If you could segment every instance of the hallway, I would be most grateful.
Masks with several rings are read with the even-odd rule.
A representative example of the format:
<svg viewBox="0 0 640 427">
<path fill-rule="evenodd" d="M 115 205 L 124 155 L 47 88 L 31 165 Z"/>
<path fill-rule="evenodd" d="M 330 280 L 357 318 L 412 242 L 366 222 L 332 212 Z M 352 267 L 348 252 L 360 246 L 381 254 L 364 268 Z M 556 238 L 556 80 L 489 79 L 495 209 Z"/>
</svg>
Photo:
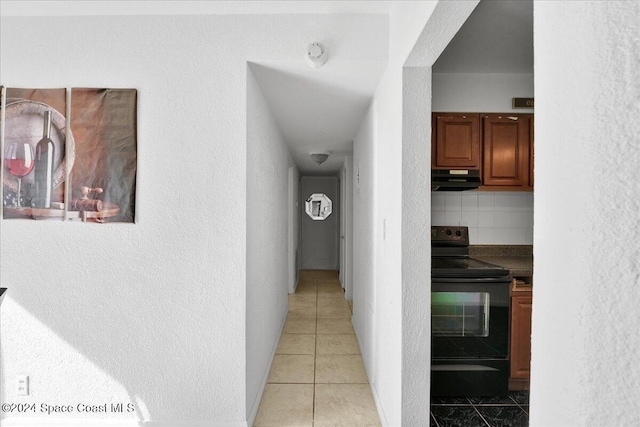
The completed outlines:
<svg viewBox="0 0 640 427">
<path fill-rule="evenodd" d="M 336 271 L 308 270 L 301 271 L 296 293 L 289 296 L 289 310 L 288 314 L 254 425 L 255 427 L 314 426 L 381 426 L 351 320 L 351 309 L 345 298 Z"/>
</svg>

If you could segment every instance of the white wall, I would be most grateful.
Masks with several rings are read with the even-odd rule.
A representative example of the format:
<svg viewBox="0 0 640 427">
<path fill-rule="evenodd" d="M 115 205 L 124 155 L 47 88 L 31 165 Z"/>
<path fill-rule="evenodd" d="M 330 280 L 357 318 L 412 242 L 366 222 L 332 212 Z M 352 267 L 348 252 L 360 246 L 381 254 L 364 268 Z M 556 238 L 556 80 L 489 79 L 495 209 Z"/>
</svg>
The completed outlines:
<svg viewBox="0 0 640 427">
<path fill-rule="evenodd" d="M 353 275 L 353 314 L 352 321 L 359 344 L 366 370 L 376 398 L 375 353 L 374 344 L 375 322 L 375 288 L 376 284 L 374 268 L 375 250 L 374 242 L 375 207 L 376 203 L 375 194 L 374 164 L 376 155 L 375 148 L 375 136 L 376 110 L 373 105 L 367 113 L 354 140 L 353 167 Z"/>
<path fill-rule="evenodd" d="M 473 73 L 432 73 L 433 85 L 432 110 L 436 112 L 477 112 L 482 113 L 505 112 L 532 113 L 534 109 L 512 108 L 512 97 L 534 97 L 533 74 L 520 74 L 498 73 L 493 74 Z"/>
<path fill-rule="evenodd" d="M 387 30 L 385 15 L 263 15 L 18 17 L 7 13 L 11 5 L 4 2 L 0 28 L 0 73 L 2 84 L 12 87 L 131 87 L 139 90 L 138 139 L 138 168 L 136 224 L 107 225 L 10 220 L 0 221 L 1 286 L 10 288 L 2 306 L 2 401 L 12 401 L 16 373 L 30 374 L 33 394 L 21 401 L 70 403 L 132 402 L 138 406 L 136 412 L 121 415 L 134 423 L 144 420 L 172 425 L 245 426 L 248 408 L 247 387 L 255 390 L 259 367 L 270 350 L 266 339 L 247 378 L 247 368 L 254 363 L 246 359 L 247 320 L 255 326 L 263 312 L 247 312 L 247 175 L 247 60 L 300 60 L 301 50 L 311 41 L 324 37 L 342 41 L 332 60 L 343 61 L 373 57 L 376 47 L 369 44 L 372 32 Z M 45 417 L 69 425 L 72 418 L 115 419 L 115 414 L 72 414 Z M 58 15 L 65 8 L 47 3 L 23 12 L 28 15 Z M 42 416 L 42 414 L 3 414 L 3 426 L 20 417 Z M 155 2 L 151 14 L 176 5 L 172 2 Z M 275 307 L 267 330 L 272 332 L 280 307 Z M 181 4 L 180 10 L 185 13 L 202 1 Z"/>
<path fill-rule="evenodd" d="M 205 419 L 215 425 L 241 425 L 245 419 L 245 341 L 246 191 L 245 60 L 256 37 L 240 36 L 242 28 L 248 35 L 255 26 L 239 18 L 158 16 L 136 17 L 2 17 L 0 29 L 2 84 L 14 87 L 121 87 L 138 89 L 138 167 L 136 224 L 92 224 L 10 220 L 1 221 L 1 283 L 10 289 L 2 308 L 2 402 L 15 402 L 14 383 L 16 373 L 29 374 L 33 393 L 22 402 L 57 402 L 65 404 L 113 402 L 136 403 L 137 411 L 123 414 L 2 414 L 4 426 L 9 418 L 82 419 L 116 419 L 198 422 Z M 225 46 L 232 41 L 237 50 L 233 57 Z"/>
<path fill-rule="evenodd" d="M 425 409 L 429 391 L 428 375 L 429 365 L 428 343 L 429 327 L 428 317 L 429 297 L 428 287 L 430 251 L 428 237 L 420 242 L 419 236 L 428 236 L 430 201 L 428 178 L 430 153 L 424 138 L 429 138 L 430 124 L 423 117 L 430 117 L 430 95 L 420 100 L 413 122 L 403 122 L 403 66 L 413 49 L 422 60 L 428 60 L 431 65 L 471 12 L 476 2 L 394 2 L 390 14 L 390 57 L 389 64 L 374 97 L 375 110 L 366 117 L 354 142 L 354 175 L 360 173 L 360 194 L 355 190 L 354 198 L 354 324 L 361 346 L 363 357 L 384 425 L 429 425 L 429 413 Z M 405 311 L 406 295 L 419 297 Z M 432 24 L 432 34 L 424 34 L 425 23 Z M 422 86 L 421 95 L 430 87 L 430 77 Z M 413 210 L 420 206 L 422 218 L 418 221 Z M 410 138 L 405 139 L 404 130 L 414 127 Z M 454 10 L 465 11 L 466 17 L 457 17 Z M 412 343 L 413 338 L 421 338 L 422 342 Z M 418 71 L 413 77 L 424 78 Z"/>
<path fill-rule="evenodd" d="M 609 425 L 628 426 L 640 424 L 640 388 L 638 314 L 640 295 L 640 235 L 639 218 L 640 182 L 636 178 L 640 161 L 640 70 L 640 2 L 558 2 L 536 1 L 534 7 L 536 114 L 536 181 L 534 247 L 535 268 L 534 277 L 530 426 L 594 426 Z"/>
<path fill-rule="evenodd" d="M 533 209 L 534 199 L 533 192 L 479 191 L 445 192 L 432 192 L 431 207 L 431 224 L 438 226 L 469 226 L 470 245 L 533 245 Z"/>
<path fill-rule="evenodd" d="M 289 166 L 292 162 L 289 152 L 249 65 L 247 76 L 247 234 L 246 337 L 247 401 L 247 420 L 252 421 L 255 417 L 288 309 L 287 301 L 289 272 L 288 267 L 288 183 Z"/>
<path fill-rule="evenodd" d="M 430 212 L 431 205 L 430 178 L 431 150 L 430 152 L 432 82 L 431 67 L 441 53 L 477 5 L 477 1 L 438 2 L 404 63 L 402 87 L 402 104 L 398 107 L 402 112 L 402 171 L 401 226 L 402 248 L 401 252 L 402 314 L 402 385 L 401 389 L 402 425 L 430 425 L 429 413 L 424 410 L 425 402 L 429 402 L 430 376 Z"/>
</svg>

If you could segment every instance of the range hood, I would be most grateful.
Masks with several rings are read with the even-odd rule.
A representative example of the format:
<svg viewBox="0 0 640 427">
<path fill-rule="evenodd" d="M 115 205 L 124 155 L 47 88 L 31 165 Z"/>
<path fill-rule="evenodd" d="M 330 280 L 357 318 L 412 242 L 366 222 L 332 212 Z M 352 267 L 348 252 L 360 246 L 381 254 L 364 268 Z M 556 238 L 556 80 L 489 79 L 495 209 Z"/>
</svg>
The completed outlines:
<svg viewBox="0 0 640 427">
<path fill-rule="evenodd" d="M 459 191 L 476 189 L 481 185 L 480 174 L 479 170 L 475 169 L 468 169 L 442 170 L 434 169 L 432 171 L 431 182 L 432 180 L 431 187 L 432 191 Z"/>
</svg>

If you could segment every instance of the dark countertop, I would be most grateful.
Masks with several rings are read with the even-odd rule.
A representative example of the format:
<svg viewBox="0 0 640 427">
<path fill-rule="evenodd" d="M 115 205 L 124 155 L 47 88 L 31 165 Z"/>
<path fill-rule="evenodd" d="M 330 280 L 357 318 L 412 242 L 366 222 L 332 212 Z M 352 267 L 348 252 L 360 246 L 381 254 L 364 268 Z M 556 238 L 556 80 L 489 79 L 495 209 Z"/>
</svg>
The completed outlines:
<svg viewBox="0 0 640 427">
<path fill-rule="evenodd" d="M 533 276 L 533 247 L 530 245 L 477 245 L 469 247 L 469 255 L 475 259 L 508 268 L 513 276 Z"/>
<path fill-rule="evenodd" d="M 495 257 L 473 257 L 476 259 L 503 267 L 508 268 L 513 276 L 533 276 L 533 257 L 519 257 L 507 256 L 503 257 L 497 256 Z"/>
</svg>

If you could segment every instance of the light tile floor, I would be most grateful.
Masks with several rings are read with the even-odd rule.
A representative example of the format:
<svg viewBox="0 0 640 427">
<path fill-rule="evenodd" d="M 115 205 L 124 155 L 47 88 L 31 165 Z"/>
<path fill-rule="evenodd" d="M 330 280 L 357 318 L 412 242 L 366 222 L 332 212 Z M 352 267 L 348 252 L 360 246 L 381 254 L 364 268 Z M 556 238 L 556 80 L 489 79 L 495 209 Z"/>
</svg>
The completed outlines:
<svg viewBox="0 0 640 427">
<path fill-rule="evenodd" d="M 289 311 L 254 425 L 256 427 L 319 427 L 338 426 L 353 427 L 381 425 L 366 375 L 358 344 L 351 321 L 351 305 L 346 301 L 336 271 L 301 271 L 296 293 L 289 296 Z"/>
</svg>

